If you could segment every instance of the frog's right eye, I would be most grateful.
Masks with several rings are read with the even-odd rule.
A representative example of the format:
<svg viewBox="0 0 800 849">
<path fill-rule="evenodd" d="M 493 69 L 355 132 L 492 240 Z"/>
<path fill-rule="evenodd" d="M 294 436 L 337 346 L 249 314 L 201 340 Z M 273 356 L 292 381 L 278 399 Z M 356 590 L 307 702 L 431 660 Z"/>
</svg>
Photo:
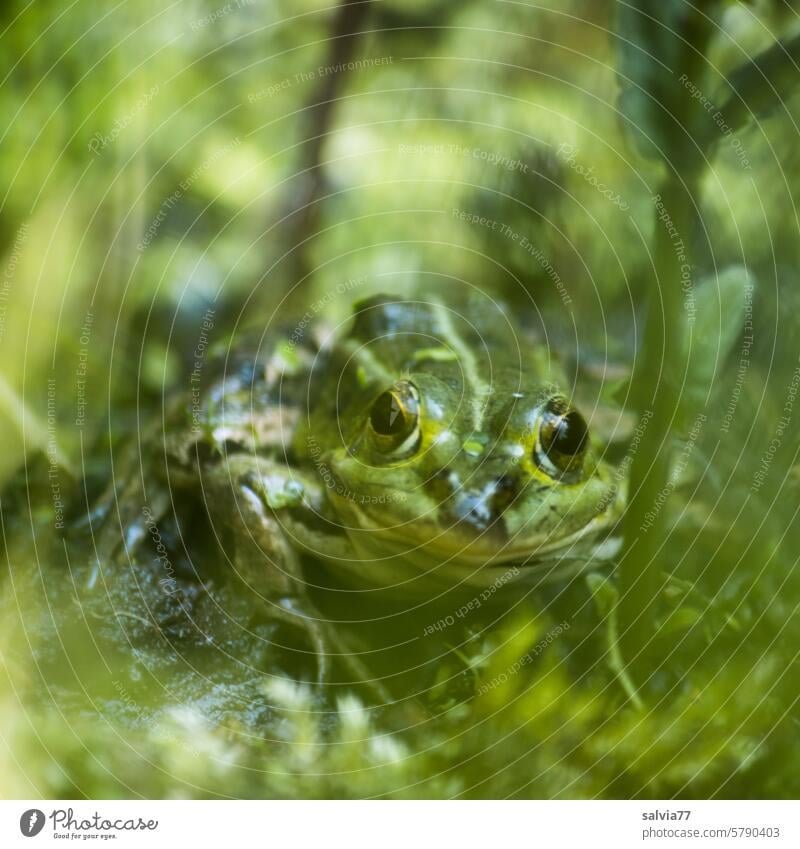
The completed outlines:
<svg viewBox="0 0 800 849">
<path fill-rule="evenodd" d="M 400 381 L 391 388 L 385 391 L 373 402 L 368 419 L 368 426 L 376 446 L 384 453 L 396 452 L 405 453 L 415 448 L 419 440 L 419 397 L 416 388 L 409 381 Z"/>
</svg>

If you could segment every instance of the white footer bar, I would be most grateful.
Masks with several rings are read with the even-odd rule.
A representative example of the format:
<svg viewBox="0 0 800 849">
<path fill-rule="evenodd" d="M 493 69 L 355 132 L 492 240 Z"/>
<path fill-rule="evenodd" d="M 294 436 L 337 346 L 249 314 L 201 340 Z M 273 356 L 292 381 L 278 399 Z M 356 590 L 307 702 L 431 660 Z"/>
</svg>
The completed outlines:
<svg viewBox="0 0 800 849">
<path fill-rule="evenodd" d="M 242 846 L 295 847 L 327 849 L 424 849 L 455 846 L 459 849 L 533 849 L 537 847 L 589 847 L 595 849 L 641 846 L 666 847 L 800 847 L 800 802 L 753 801 L 651 802 L 607 801 L 477 801 L 346 801 L 97 801 L 48 802 L 30 801 L 0 801 L 0 846 L 82 843 L 168 847 L 222 845 L 225 849 Z"/>
</svg>

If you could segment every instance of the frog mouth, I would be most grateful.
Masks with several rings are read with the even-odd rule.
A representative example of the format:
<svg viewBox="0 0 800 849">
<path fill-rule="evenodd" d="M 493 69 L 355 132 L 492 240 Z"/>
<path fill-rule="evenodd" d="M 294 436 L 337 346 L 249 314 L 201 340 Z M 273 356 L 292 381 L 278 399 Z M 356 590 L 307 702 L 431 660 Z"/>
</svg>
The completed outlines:
<svg viewBox="0 0 800 849">
<path fill-rule="evenodd" d="M 383 557 L 405 557 L 413 561 L 458 564 L 471 567 L 480 567 L 507 564 L 533 565 L 545 560 L 559 560 L 582 559 L 589 548 L 584 544 L 588 541 L 593 542 L 613 527 L 618 517 L 608 512 L 594 515 L 582 526 L 571 533 L 556 537 L 551 533 L 535 535 L 509 534 L 501 517 L 482 529 L 463 521 L 457 522 L 445 528 L 431 521 L 415 520 L 390 527 L 366 510 L 357 509 L 359 529 L 354 532 L 362 546 L 370 550 L 376 559 Z"/>
<path fill-rule="evenodd" d="M 512 563 L 533 565 L 542 561 L 581 559 L 619 521 L 625 501 L 623 490 L 615 490 L 600 509 L 587 515 L 586 521 L 576 527 L 574 519 L 567 524 L 539 528 L 523 526 L 515 530 L 510 529 L 502 511 L 492 508 L 493 489 L 464 490 L 445 512 L 441 503 L 430 503 L 428 512 L 399 519 L 391 508 L 391 500 L 402 497 L 400 492 L 378 497 L 379 488 L 356 498 L 336 475 L 336 485 L 328 491 L 340 504 L 344 515 L 349 516 L 347 532 L 364 552 L 374 559 L 404 558 L 427 565 L 448 563 L 477 567 Z"/>
</svg>

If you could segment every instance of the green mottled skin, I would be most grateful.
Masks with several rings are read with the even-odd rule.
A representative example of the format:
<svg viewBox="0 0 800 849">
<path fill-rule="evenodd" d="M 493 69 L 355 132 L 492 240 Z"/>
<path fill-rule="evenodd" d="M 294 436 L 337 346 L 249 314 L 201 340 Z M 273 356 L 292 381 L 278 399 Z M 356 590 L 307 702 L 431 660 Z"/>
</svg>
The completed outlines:
<svg viewBox="0 0 800 849">
<path fill-rule="evenodd" d="M 546 349 L 515 326 L 514 321 L 497 306 L 471 312 L 432 302 L 396 302 L 381 296 L 359 305 L 348 335 L 339 342 L 317 378 L 320 388 L 293 441 L 298 457 L 315 442 L 328 475 L 327 499 L 355 549 L 344 564 L 369 582 L 404 581 L 405 589 L 424 588 L 424 581 L 414 580 L 414 570 L 442 580 L 484 583 L 495 565 L 511 562 L 551 567 L 584 561 L 598 535 L 618 518 L 622 502 L 615 492 L 612 471 L 588 448 L 580 472 L 558 479 L 539 468 L 533 454 L 541 408 L 551 397 L 570 392 L 568 381 Z M 401 378 L 414 384 L 420 395 L 420 445 L 401 457 L 387 456 L 373 445 L 366 422 L 374 398 Z M 494 498 L 498 480 L 503 483 L 502 497 Z"/>
<path fill-rule="evenodd" d="M 219 358 L 220 378 L 205 374 L 201 409 L 190 411 L 182 399 L 156 440 L 148 493 L 142 493 L 140 477 L 118 496 L 119 518 L 129 537 L 127 555 L 145 534 L 139 513 L 145 501 L 156 520 L 184 496 L 201 499 L 229 563 L 280 616 L 306 631 L 320 659 L 320 677 L 325 678 L 327 649 L 336 638 L 311 609 L 303 589 L 301 552 L 328 563 L 333 572 L 370 586 L 393 587 L 395 592 L 429 595 L 437 588 L 489 583 L 515 563 L 517 577 L 545 578 L 575 571 L 610 549 L 606 537 L 619 517 L 623 503 L 611 469 L 598 459 L 596 447 L 588 437 L 562 474 L 542 452 L 544 411 L 555 402 L 561 412 L 571 410 L 570 384 L 543 344 L 490 300 L 476 305 L 402 300 L 381 296 L 357 304 L 352 322 L 341 336 L 320 346 L 318 328 L 308 323 L 267 328 L 254 348 L 238 347 Z M 404 398 L 402 422 L 414 427 L 391 450 L 373 425 L 385 426 L 377 412 L 381 398 Z M 120 557 L 113 526 L 100 543 L 101 555 Z"/>
</svg>

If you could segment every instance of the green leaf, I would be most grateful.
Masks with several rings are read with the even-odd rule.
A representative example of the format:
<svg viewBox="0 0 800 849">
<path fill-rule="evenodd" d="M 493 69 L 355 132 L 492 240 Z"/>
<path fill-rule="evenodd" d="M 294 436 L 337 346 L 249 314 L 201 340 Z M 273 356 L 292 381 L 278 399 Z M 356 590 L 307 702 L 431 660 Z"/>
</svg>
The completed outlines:
<svg viewBox="0 0 800 849">
<path fill-rule="evenodd" d="M 670 613 L 658 630 L 659 637 L 663 637 L 688 631 L 703 618 L 702 612 L 694 608 L 688 607 L 682 607 Z"/>
<path fill-rule="evenodd" d="M 728 132 L 734 132 L 744 127 L 750 120 L 765 117 L 796 92 L 800 78 L 800 35 L 786 41 L 779 41 L 752 59 L 742 64 L 728 76 L 725 84 L 729 94 L 720 109 L 720 115 L 728 126 Z M 718 128 L 704 143 L 710 145 L 722 136 Z"/>
<path fill-rule="evenodd" d="M 704 278 L 687 296 L 685 304 L 690 320 L 688 337 L 686 343 L 687 378 L 683 400 L 685 405 L 694 408 L 705 405 L 715 382 L 723 371 L 725 361 L 741 338 L 745 329 L 746 307 L 752 296 L 755 281 L 748 269 L 740 265 L 731 265 L 715 276 Z"/>
</svg>

